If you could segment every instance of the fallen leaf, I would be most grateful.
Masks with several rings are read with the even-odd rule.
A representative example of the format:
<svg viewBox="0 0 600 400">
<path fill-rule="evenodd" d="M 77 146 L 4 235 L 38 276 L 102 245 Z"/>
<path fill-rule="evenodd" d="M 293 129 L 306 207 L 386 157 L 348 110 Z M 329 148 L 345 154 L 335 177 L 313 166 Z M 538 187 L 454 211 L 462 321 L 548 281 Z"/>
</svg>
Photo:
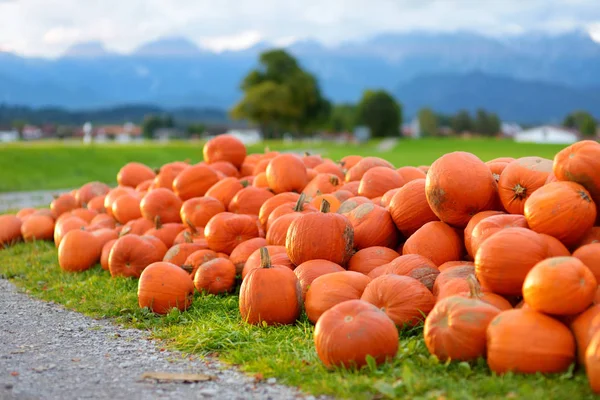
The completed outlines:
<svg viewBox="0 0 600 400">
<path fill-rule="evenodd" d="M 255 382 L 260 382 L 264 381 L 264 375 L 261 373 L 256 373 L 254 376 Z"/>
<path fill-rule="evenodd" d="M 72 358 L 73 363 L 74 362 L 78 362 L 82 360 L 79 358 Z"/>
<path fill-rule="evenodd" d="M 152 372 L 146 372 L 141 375 L 140 380 L 149 379 L 153 379 L 159 381 L 173 382 L 177 381 L 182 382 L 197 382 L 214 380 L 217 377 L 203 374 L 183 373 Z"/>
<path fill-rule="evenodd" d="M 14 377 L 19 376 L 19 372 L 15 371 L 13 371 L 9 374 Z"/>
</svg>

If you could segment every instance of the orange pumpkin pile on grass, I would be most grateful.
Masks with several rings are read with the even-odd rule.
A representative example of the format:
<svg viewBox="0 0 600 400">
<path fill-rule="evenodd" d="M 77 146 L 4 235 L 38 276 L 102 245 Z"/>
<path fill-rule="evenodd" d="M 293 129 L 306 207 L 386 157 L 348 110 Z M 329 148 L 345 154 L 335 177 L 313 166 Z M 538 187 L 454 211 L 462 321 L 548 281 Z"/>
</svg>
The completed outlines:
<svg viewBox="0 0 600 400">
<path fill-rule="evenodd" d="M 0 215 L 0 247 L 23 240 L 55 240 L 60 268 L 69 272 L 84 271 L 99 262 L 111 275 L 139 279 L 138 304 L 162 315 L 174 308 L 184 311 L 192 304 L 194 290 L 207 294 L 233 295 L 238 284 L 240 317 L 249 324 L 294 324 L 304 311 L 314 326 L 315 351 L 326 366 L 364 366 L 369 355 L 379 364 L 396 357 L 400 329 L 424 323 L 423 335 L 428 351 L 442 360 L 468 361 L 485 356 L 492 371 L 500 374 L 510 371 L 525 373 L 565 371 L 574 361 L 587 369 L 592 389 L 600 391 L 600 262 L 600 143 L 581 141 L 560 151 L 552 160 L 537 157 L 503 158 L 484 162 L 466 151 L 445 154 L 428 166 L 396 168 L 381 157 L 346 156 L 338 163 L 318 155 L 269 152 L 248 155 L 244 144 L 230 135 L 221 135 L 205 143 L 202 162 L 193 165 L 189 161 L 168 163 L 156 170 L 133 161 L 117 172 L 117 188 L 93 181 L 74 191 L 57 196 L 46 210 L 23 209 L 16 215 Z"/>
</svg>

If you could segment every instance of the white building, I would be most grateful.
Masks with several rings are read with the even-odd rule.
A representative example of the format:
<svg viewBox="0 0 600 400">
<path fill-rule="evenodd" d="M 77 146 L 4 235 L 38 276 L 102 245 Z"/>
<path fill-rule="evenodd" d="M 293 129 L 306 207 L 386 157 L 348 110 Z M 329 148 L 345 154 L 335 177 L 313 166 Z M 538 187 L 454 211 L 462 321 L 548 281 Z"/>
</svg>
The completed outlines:
<svg viewBox="0 0 600 400">
<path fill-rule="evenodd" d="M 14 142 L 19 140 L 19 134 L 17 130 L 15 129 L 8 130 L 4 130 L 0 129 L 0 142 Z"/>
<path fill-rule="evenodd" d="M 504 135 L 508 136 L 513 137 L 517 134 L 523 130 L 521 126 L 520 125 L 516 123 L 506 122 L 502 122 L 501 125 L 501 133 Z"/>
<path fill-rule="evenodd" d="M 229 129 L 226 133 L 230 135 L 235 137 L 241 141 L 246 145 L 250 145 L 258 143 L 262 140 L 262 136 L 259 130 L 255 129 Z"/>
<path fill-rule="evenodd" d="M 577 142 L 579 139 L 577 132 L 562 127 L 550 126 L 546 125 L 524 130 L 514 134 L 514 142 L 526 142 L 548 144 L 571 144 Z"/>
</svg>

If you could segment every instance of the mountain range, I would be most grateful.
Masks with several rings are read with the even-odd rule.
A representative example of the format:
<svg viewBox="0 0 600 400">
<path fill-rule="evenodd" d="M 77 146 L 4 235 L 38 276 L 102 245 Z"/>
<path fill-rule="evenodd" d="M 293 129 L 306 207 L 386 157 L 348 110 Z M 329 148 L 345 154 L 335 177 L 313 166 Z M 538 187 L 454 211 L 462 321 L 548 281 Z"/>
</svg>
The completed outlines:
<svg viewBox="0 0 600 400">
<path fill-rule="evenodd" d="M 383 34 L 361 41 L 347 42 L 334 46 L 326 46 L 314 40 L 298 41 L 287 46 L 287 50 L 296 57 L 304 67 L 316 75 L 326 96 L 334 102 L 356 102 L 366 88 L 383 88 L 394 94 L 404 107 L 406 116 L 413 116 L 421 107 L 429 106 L 437 111 L 451 113 L 463 108 L 471 110 L 481 107 L 497 112 L 504 120 L 532 123 L 560 121 L 567 113 L 577 109 L 586 109 L 600 118 L 600 45 L 583 32 L 574 32 L 553 36 L 538 33 L 500 38 L 493 38 L 467 32 L 445 33 L 406 33 Z M 248 70 L 255 66 L 259 53 L 273 46 L 263 41 L 248 49 L 216 53 L 199 47 L 190 40 L 180 37 L 166 37 L 142 45 L 128 54 L 110 52 L 99 42 L 78 43 L 57 58 L 25 57 L 0 51 L 0 103 L 15 104 L 38 107 L 51 105 L 76 109 L 107 107 L 123 104 L 153 104 L 163 107 L 196 107 L 229 108 L 240 96 L 239 83 Z"/>
</svg>

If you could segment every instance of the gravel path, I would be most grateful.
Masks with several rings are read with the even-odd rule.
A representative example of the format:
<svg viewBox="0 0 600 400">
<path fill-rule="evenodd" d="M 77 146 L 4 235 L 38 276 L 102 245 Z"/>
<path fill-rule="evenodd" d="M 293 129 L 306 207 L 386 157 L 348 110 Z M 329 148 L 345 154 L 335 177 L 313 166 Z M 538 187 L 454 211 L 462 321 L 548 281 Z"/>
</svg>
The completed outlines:
<svg viewBox="0 0 600 400">
<path fill-rule="evenodd" d="M 178 352 L 161 351 L 159 342 L 149 340 L 143 331 L 120 328 L 105 320 L 95 320 L 65 309 L 57 304 L 35 300 L 20 292 L 8 281 L 0 279 L 0 399 L 112 399 L 203 399 L 207 398 L 232 399 L 280 399 L 315 398 L 303 395 L 296 389 L 276 384 L 273 379 L 260 382 L 234 369 L 226 367 L 213 359 L 189 358 Z M 213 380 L 193 383 L 163 382 L 139 378 L 146 372 L 180 372 L 209 375 Z"/>
</svg>

